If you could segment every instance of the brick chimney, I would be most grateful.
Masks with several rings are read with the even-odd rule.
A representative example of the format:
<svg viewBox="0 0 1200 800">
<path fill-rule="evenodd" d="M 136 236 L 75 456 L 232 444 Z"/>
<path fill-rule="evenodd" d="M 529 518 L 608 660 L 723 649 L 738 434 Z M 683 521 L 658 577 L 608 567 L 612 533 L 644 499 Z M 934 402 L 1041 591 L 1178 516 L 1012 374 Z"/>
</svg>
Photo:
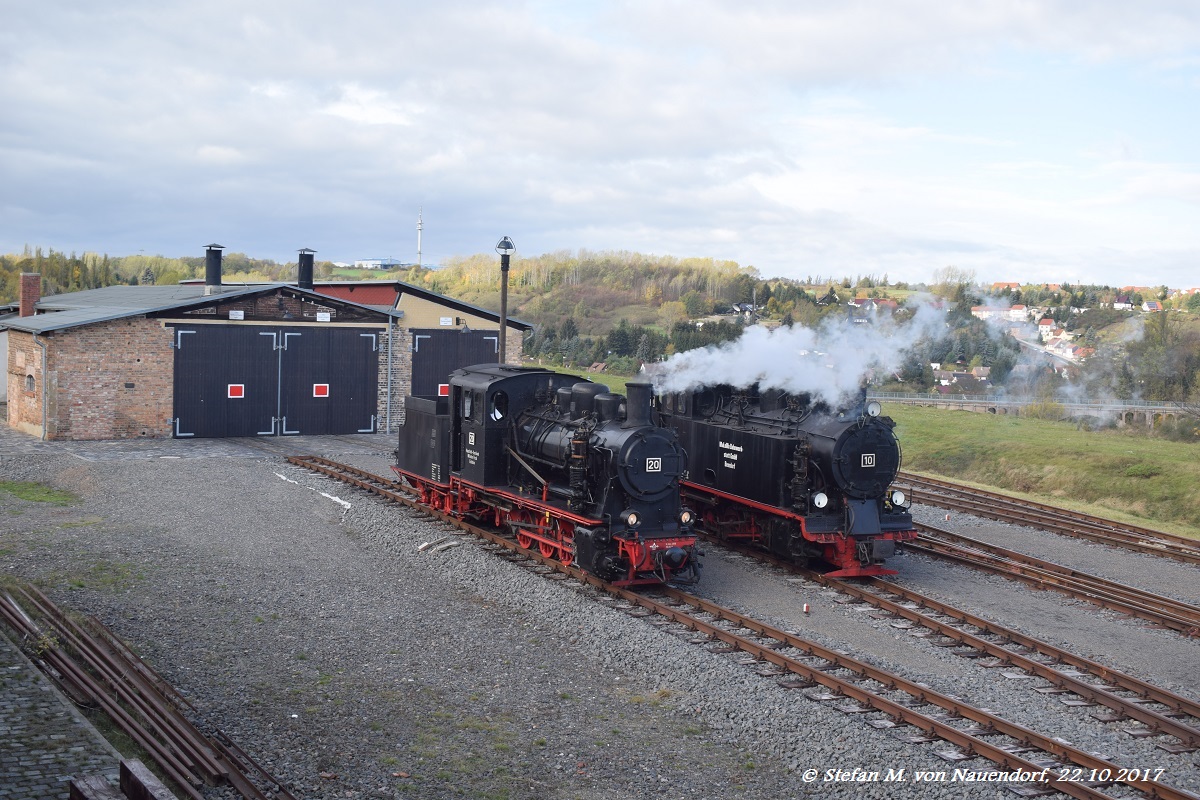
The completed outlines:
<svg viewBox="0 0 1200 800">
<path fill-rule="evenodd" d="M 31 316 L 35 314 L 35 307 L 41 297 L 41 273 L 20 273 L 19 317 Z"/>
</svg>

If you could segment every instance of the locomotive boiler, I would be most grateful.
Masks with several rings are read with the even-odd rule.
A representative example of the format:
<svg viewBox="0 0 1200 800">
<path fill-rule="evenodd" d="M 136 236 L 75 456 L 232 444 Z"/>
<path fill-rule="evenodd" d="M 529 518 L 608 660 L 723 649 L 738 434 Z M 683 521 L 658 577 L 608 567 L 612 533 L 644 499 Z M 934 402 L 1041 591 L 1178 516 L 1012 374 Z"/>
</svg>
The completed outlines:
<svg viewBox="0 0 1200 800">
<path fill-rule="evenodd" d="M 905 494 L 891 486 L 900 467 L 901 454 L 892 419 L 881 416 L 879 403 L 866 401 L 865 390 L 843 408 L 834 408 L 809 396 L 753 386 L 745 389 L 717 385 L 658 398 L 662 423 L 676 431 L 689 456 L 689 469 L 682 482 L 685 498 L 697 508 L 701 527 L 720 538 L 755 544 L 796 562 L 823 561 L 833 567 L 833 578 L 896 574 L 883 565 L 895 552 L 896 543 L 916 538 Z"/>
<path fill-rule="evenodd" d="M 619 584 L 697 580 L 700 568 L 692 512 L 680 504 L 680 480 L 688 460 L 675 432 L 656 425 L 652 419 L 653 388 L 647 383 L 630 383 L 627 398 L 610 392 L 605 386 L 540 368 L 487 364 L 456 370 L 439 389 L 439 397 L 408 397 L 394 470 L 430 507 L 455 515 L 472 517 L 511 531 L 521 545 Z"/>
</svg>

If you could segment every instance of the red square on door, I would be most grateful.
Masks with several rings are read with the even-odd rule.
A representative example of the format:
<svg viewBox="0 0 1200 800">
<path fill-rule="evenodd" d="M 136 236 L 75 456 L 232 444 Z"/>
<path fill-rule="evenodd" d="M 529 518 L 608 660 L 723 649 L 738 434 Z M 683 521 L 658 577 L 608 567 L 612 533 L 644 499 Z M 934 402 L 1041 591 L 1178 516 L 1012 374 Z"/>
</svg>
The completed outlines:
<svg viewBox="0 0 1200 800">
<path fill-rule="evenodd" d="M 229 384 L 227 390 L 227 397 L 233 399 L 245 398 L 245 388 L 244 384 Z"/>
<path fill-rule="evenodd" d="M 313 384 L 313 397 L 329 397 L 329 384 Z"/>
<path fill-rule="evenodd" d="M 450 393 L 450 388 L 449 384 L 438 384 L 438 396 L 443 397 L 449 397 Z"/>
</svg>

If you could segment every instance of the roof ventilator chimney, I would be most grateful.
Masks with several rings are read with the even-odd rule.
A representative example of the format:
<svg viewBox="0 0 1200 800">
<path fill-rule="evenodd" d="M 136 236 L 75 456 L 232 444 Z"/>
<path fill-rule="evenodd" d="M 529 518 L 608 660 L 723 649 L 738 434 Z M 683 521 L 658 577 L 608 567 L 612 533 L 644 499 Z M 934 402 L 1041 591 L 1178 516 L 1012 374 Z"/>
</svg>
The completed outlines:
<svg viewBox="0 0 1200 800">
<path fill-rule="evenodd" d="M 204 297 L 220 293 L 222 284 L 222 252 L 224 246 L 217 244 L 208 244 L 206 249 L 205 285 Z"/>
<path fill-rule="evenodd" d="M 301 289 L 312 291 L 314 288 L 314 255 L 316 251 L 306 248 L 299 249 L 297 286 Z"/>
</svg>

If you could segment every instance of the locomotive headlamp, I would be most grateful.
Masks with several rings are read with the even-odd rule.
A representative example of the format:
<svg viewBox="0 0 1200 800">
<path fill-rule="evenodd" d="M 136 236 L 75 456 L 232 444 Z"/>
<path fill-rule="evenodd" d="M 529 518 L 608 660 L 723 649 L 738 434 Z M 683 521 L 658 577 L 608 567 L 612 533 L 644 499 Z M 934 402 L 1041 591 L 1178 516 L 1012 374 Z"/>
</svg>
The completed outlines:
<svg viewBox="0 0 1200 800">
<path fill-rule="evenodd" d="M 684 526 L 690 525 L 694 520 L 694 514 L 687 508 L 681 510 L 679 517 L 679 522 Z"/>
<path fill-rule="evenodd" d="M 641 521 L 640 516 L 637 512 L 632 510 L 624 512 L 621 516 L 622 520 L 627 527 L 632 529 L 638 527 Z"/>
<path fill-rule="evenodd" d="M 903 491 L 898 490 L 893 490 L 890 497 L 893 506 L 904 507 L 907 498 Z"/>
<path fill-rule="evenodd" d="M 877 401 L 869 401 L 866 406 L 866 412 L 869 417 L 877 417 L 881 414 L 882 410 L 881 404 Z"/>
<path fill-rule="evenodd" d="M 812 505 L 818 509 L 824 509 L 828 504 L 829 498 L 824 492 L 818 492 L 812 496 Z"/>
</svg>

